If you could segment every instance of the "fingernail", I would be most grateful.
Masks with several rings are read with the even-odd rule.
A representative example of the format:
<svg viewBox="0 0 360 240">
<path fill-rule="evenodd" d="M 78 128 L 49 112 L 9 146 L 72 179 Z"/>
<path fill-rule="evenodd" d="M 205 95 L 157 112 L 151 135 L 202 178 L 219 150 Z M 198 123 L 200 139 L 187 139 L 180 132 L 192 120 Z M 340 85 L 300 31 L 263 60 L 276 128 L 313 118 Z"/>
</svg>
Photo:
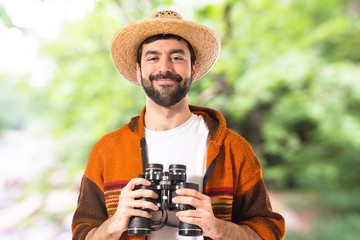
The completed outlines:
<svg viewBox="0 0 360 240">
<path fill-rule="evenodd" d="M 172 197 L 172 202 L 176 203 L 177 199 L 175 196 L 173 199 Z"/>
</svg>

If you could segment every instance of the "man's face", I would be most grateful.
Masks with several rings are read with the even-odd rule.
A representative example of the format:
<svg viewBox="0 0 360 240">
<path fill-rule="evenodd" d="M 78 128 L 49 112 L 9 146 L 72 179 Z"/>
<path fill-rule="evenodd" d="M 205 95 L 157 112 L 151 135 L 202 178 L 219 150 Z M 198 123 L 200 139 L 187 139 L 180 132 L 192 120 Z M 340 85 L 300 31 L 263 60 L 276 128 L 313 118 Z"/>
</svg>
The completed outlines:
<svg viewBox="0 0 360 240">
<path fill-rule="evenodd" d="M 196 71 L 195 67 L 191 68 L 190 52 L 184 40 L 170 39 L 162 39 L 143 45 L 141 60 L 141 68 L 138 68 L 138 79 L 140 79 L 147 96 L 157 104 L 161 106 L 171 106 L 177 103 L 186 96 L 190 88 L 193 79 L 194 79 Z"/>
</svg>

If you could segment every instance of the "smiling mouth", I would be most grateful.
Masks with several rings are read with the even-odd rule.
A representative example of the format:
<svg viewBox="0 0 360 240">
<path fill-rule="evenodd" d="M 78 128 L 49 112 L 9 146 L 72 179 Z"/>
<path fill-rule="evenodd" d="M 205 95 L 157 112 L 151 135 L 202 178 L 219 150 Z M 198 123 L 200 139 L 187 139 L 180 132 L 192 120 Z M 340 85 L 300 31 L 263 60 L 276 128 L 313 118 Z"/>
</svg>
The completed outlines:
<svg viewBox="0 0 360 240">
<path fill-rule="evenodd" d="M 182 81 L 182 77 L 180 75 L 171 73 L 169 72 L 164 73 L 166 74 L 161 73 L 149 76 L 149 80 L 153 82 L 154 81 L 167 82 L 171 83 L 176 82 L 180 82 Z"/>
<path fill-rule="evenodd" d="M 171 79 L 159 79 L 154 81 L 158 82 L 160 84 L 171 84 L 178 83 L 178 81 Z"/>
</svg>

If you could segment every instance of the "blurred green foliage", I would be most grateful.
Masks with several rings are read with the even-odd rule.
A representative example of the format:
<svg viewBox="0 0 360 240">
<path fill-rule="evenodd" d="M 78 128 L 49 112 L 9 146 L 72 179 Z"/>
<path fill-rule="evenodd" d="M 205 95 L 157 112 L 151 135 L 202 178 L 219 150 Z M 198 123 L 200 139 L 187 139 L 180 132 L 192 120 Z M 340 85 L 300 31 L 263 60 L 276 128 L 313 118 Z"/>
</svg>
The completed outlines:
<svg viewBox="0 0 360 240">
<path fill-rule="evenodd" d="M 215 29 L 222 38 L 222 53 L 216 65 L 208 75 L 193 85 L 190 96 L 192 104 L 204 105 L 218 109 L 226 116 L 229 127 L 243 135 L 254 147 L 264 166 L 264 175 L 271 189 L 287 190 L 292 189 L 319 192 L 320 206 L 330 206 L 334 211 L 326 214 L 333 219 L 319 224 L 319 231 L 310 239 L 352 239 L 354 228 L 359 233 L 360 210 L 359 204 L 360 160 L 360 51 L 360 0 L 241 0 L 225 0 L 215 4 L 205 3 L 193 9 L 193 19 Z M 129 22 L 147 17 L 160 8 L 170 7 L 173 1 L 140 1 L 103 0 L 97 2 L 95 9 L 83 20 L 65 23 L 59 37 L 54 41 L 44 44 L 41 51 L 56 63 L 53 79 L 34 96 L 42 98 L 42 108 L 36 108 L 42 117 L 50 120 L 54 134 L 59 140 L 61 161 L 71 174 L 68 181 L 74 181 L 73 177 L 82 173 L 90 148 L 104 134 L 117 128 L 139 113 L 144 104 L 144 97 L 142 89 L 121 78 L 113 66 L 109 54 L 109 44 L 115 32 Z M 5 92 L 13 98 L 13 86 L 1 76 L 0 81 L 2 89 L 11 88 Z M 21 123 L 10 124 L 6 114 L 1 114 L 0 119 L 0 128 L 17 126 Z M 19 114 L 14 106 L 9 114 L 14 117 Z M 1 107 L 5 104 L 3 94 L 0 98 Z M 289 239 L 301 239 L 290 233 Z M 340 235 L 330 234 L 331 230 L 337 230 Z M 15 98 L 13 104 L 22 105 Z"/>
</svg>

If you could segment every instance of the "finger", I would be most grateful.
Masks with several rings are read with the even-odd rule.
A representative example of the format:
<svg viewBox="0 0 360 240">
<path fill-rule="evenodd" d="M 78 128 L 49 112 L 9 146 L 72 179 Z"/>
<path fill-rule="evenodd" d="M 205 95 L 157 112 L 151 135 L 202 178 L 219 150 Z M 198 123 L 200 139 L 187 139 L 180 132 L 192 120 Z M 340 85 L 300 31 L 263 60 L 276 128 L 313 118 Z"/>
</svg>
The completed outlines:
<svg viewBox="0 0 360 240">
<path fill-rule="evenodd" d="M 152 217 L 152 214 L 146 211 L 138 209 L 134 209 L 133 212 L 133 216 L 137 216 L 141 217 L 150 218 Z"/>
<path fill-rule="evenodd" d="M 200 208 L 202 205 L 202 201 L 196 198 L 187 196 L 176 196 L 178 197 L 174 197 L 172 200 L 173 203 L 189 205 L 194 207 L 196 208 Z"/>
<path fill-rule="evenodd" d="M 185 210 L 183 211 L 177 211 L 175 215 L 178 217 L 202 217 L 200 213 L 196 210 Z"/>
<path fill-rule="evenodd" d="M 134 178 L 132 179 L 128 182 L 128 184 L 121 190 L 124 191 L 132 191 L 135 187 L 137 185 L 143 185 L 147 186 L 151 184 L 149 181 L 143 178 Z"/>
<path fill-rule="evenodd" d="M 123 207 L 124 206 L 129 209 L 147 209 L 151 210 L 156 211 L 158 210 L 158 206 L 151 202 L 143 200 L 134 200 L 132 201 L 128 201 L 123 203 Z"/>
<path fill-rule="evenodd" d="M 203 209 L 197 209 L 195 210 L 189 210 L 179 211 L 174 214 L 178 217 L 189 217 L 196 218 L 211 219 L 212 216 L 211 213 Z"/>
<path fill-rule="evenodd" d="M 185 223 L 192 224 L 196 225 L 200 227 L 200 226 L 202 222 L 201 218 L 192 217 L 182 216 L 181 216 L 180 215 L 179 220 Z"/>
<path fill-rule="evenodd" d="M 146 211 L 139 209 L 130 209 L 127 213 L 128 216 L 137 216 L 141 217 L 150 218 L 152 217 L 152 214 Z"/>
<path fill-rule="evenodd" d="M 207 199 L 206 198 L 207 196 L 203 194 L 196 190 L 187 188 L 182 188 L 177 190 L 176 189 L 176 194 L 185 196 L 189 196 L 197 198 L 201 200 Z"/>
<path fill-rule="evenodd" d="M 128 192 L 124 194 L 122 192 L 123 196 L 121 197 L 129 199 L 148 198 L 152 198 L 156 199 L 158 198 L 158 194 L 156 194 L 153 190 L 145 189 L 140 189 L 136 190 L 133 191 L 129 192 Z"/>
</svg>

